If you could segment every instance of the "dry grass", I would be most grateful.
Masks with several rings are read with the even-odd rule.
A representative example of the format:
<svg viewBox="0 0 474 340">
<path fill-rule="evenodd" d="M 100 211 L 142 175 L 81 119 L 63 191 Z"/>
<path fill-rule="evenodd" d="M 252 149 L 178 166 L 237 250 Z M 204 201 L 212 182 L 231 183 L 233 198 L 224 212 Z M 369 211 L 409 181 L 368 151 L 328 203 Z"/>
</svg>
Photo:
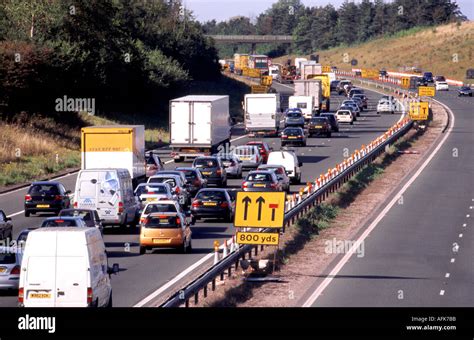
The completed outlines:
<svg viewBox="0 0 474 340">
<path fill-rule="evenodd" d="M 357 59 L 358 63 L 357 68 L 369 68 L 384 67 L 392 71 L 402 71 L 404 67 L 417 66 L 424 70 L 428 70 L 437 75 L 443 75 L 455 80 L 465 81 L 465 70 L 472 67 L 474 44 L 474 21 L 463 22 L 460 26 L 453 24 L 439 26 L 435 28 L 417 28 L 400 32 L 390 37 L 381 38 L 355 46 L 343 46 L 323 51 L 316 51 L 320 56 L 320 63 L 333 65 L 343 70 L 350 70 L 352 67 L 350 63 L 345 63 L 343 58 L 346 52 L 350 59 Z M 287 60 L 289 56 L 281 57 L 281 61 Z"/>
</svg>

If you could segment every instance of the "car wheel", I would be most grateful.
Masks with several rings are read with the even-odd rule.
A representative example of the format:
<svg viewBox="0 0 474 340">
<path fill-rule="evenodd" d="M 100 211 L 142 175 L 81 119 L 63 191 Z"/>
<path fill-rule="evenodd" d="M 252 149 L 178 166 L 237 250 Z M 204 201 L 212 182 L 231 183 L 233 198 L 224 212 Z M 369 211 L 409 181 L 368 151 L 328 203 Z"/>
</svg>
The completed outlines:
<svg viewBox="0 0 474 340">
<path fill-rule="evenodd" d="M 227 215 L 224 219 L 224 221 L 229 223 L 232 222 L 232 213 L 229 211 Z"/>
<path fill-rule="evenodd" d="M 331 138 L 331 132 L 330 132 L 328 133 L 327 134 L 327 138 Z"/>
<path fill-rule="evenodd" d="M 227 180 L 226 180 L 222 182 L 222 186 L 223 188 L 227 187 Z"/>
<path fill-rule="evenodd" d="M 352 121 L 351 120 L 350 125 L 353 125 L 355 123 Z"/>
<path fill-rule="evenodd" d="M 142 246 L 140 246 L 139 251 L 140 255 L 146 254 L 146 247 Z"/>
<path fill-rule="evenodd" d="M 180 247 L 180 252 L 184 254 L 186 254 L 188 250 L 188 248 L 186 242 L 187 241 L 183 241 L 183 243 Z"/>
<path fill-rule="evenodd" d="M 305 143 L 304 141 L 302 144 L 303 147 L 306 147 L 307 145 L 306 141 Z"/>
<path fill-rule="evenodd" d="M 30 216 L 30 212 L 25 210 L 25 217 L 29 217 Z"/>
</svg>

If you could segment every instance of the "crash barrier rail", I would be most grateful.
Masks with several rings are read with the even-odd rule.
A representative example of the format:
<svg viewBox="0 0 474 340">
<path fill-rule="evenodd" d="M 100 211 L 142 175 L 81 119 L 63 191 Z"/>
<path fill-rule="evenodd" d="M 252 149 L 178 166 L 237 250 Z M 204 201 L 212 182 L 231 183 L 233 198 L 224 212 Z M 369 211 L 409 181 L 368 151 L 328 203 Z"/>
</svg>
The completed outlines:
<svg viewBox="0 0 474 340">
<path fill-rule="evenodd" d="M 284 234 L 286 227 L 293 224 L 313 207 L 322 202 L 332 193 L 338 189 L 365 166 L 375 160 L 386 148 L 409 130 L 413 123 L 408 117 L 404 117 L 385 132 L 367 145 L 363 145 L 343 161 L 314 180 L 310 182 L 296 194 L 287 195 L 285 210 L 284 224 L 281 230 Z M 196 305 L 199 301 L 199 295 L 202 290 L 204 299 L 208 296 L 209 284 L 211 284 L 211 290 L 215 291 L 217 278 L 223 281 L 226 274 L 230 278 L 233 269 L 237 271 L 241 259 L 245 260 L 246 254 L 251 259 L 253 250 L 256 257 L 259 251 L 264 249 L 264 245 L 239 245 L 234 236 L 221 246 L 215 245 L 214 265 L 194 280 L 168 298 L 160 307 L 179 307 L 183 305 L 188 307 L 190 299 L 194 299 Z M 273 229 L 268 228 L 264 230 L 268 232 Z M 221 259 L 220 248 L 223 252 Z"/>
</svg>

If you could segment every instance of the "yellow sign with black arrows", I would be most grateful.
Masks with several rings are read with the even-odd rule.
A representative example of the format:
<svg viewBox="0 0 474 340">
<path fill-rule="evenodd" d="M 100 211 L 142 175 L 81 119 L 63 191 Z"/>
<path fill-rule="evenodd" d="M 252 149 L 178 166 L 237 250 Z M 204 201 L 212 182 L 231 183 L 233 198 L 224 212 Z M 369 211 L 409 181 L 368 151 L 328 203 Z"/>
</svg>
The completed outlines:
<svg viewBox="0 0 474 340">
<path fill-rule="evenodd" d="M 418 94 L 421 98 L 421 96 L 425 96 L 434 97 L 436 92 L 435 88 L 434 87 L 424 86 L 419 86 L 418 89 Z"/>
<path fill-rule="evenodd" d="M 427 102 L 412 102 L 414 103 L 410 103 L 410 109 L 409 114 L 411 119 L 414 120 L 426 120 L 428 119 L 429 111 L 429 103 Z"/>
<path fill-rule="evenodd" d="M 235 213 L 234 226 L 239 228 L 246 227 L 258 227 L 279 228 L 283 228 L 286 198 L 286 194 L 283 192 L 238 192 L 236 199 L 236 208 Z"/>
<path fill-rule="evenodd" d="M 410 78 L 408 77 L 402 77 L 401 80 L 401 87 L 404 88 L 410 88 Z"/>
<path fill-rule="evenodd" d="M 236 232 L 236 243 L 241 244 L 248 244 L 269 245 L 278 245 L 279 241 L 279 233 L 275 233 L 245 232 Z"/>
</svg>

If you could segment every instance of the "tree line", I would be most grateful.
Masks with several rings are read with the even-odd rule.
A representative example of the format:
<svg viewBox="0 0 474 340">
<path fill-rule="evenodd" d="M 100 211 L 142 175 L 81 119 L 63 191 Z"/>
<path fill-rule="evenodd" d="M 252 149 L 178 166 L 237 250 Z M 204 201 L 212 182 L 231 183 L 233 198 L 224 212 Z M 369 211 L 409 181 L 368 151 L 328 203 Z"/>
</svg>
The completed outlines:
<svg viewBox="0 0 474 340">
<path fill-rule="evenodd" d="M 269 54 L 281 54 L 291 52 L 306 54 L 344 44 L 350 45 L 363 42 L 378 36 L 388 35 L 417 26 L 428 26 L 441 24 L 458 20 L 467 20 L 456 3 L 451 0 L 395 0 L 391 2 L 386 2 L 382 0 L 363 0 L 357 3 L 347 0 L 337 9 L 332 5 L 307 7 L 298 0 L 280 0 L 255 19 L 241 16 L 222 22 L 210 21 L 203 23 L 203 29 L 207 34 L 270 35 L 293 35 L 293 44 L 289 47 L 274 45 L 260 47 L 259 53 L 265 48 Z M 221 53 L 228 55 L 232 53 L 232 47 L 227 46 L 221 49 Z"/>
<path fill-rule="evenodd" d="M 191 80 L 212 80 L 219 76 L 218 55 L 212 41 L 204 36 L 201 25 L 176 0 L 133 1 L 123 0 L 76 0 L 72 1 L 50 0 L 3 0 L 0 4 L 0 102 L 0 110 L 4 115 L 13 115 L 18 111 L 39 112 L 50 112 L 54 110 L 54 99 L 65 95 L 78 98 L 94 98 L 99 112 L 141 112 L 165 115 L 159 108 L 167 107 L 167 101 Z"/>
</svg>

